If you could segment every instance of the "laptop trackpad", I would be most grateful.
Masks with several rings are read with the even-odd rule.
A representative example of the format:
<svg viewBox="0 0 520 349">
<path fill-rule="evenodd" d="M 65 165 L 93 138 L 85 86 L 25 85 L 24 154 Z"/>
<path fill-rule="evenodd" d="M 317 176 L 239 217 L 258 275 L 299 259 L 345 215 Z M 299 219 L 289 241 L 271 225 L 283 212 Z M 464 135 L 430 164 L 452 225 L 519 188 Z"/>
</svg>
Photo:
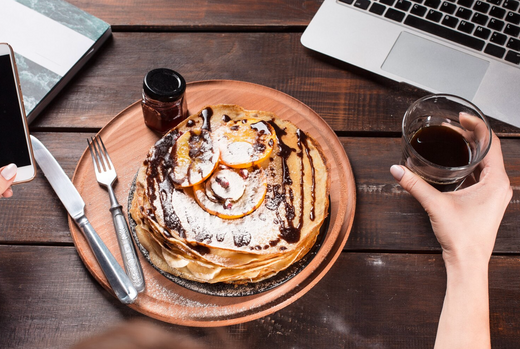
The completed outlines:
<svg viewBox="0 0 520 349">
<path fill-rule="evenodd" d="M 406 32 L 402 32 L 393 47 L 382 66 L 383 70 L 402 77 L 416 84 L 421 85 L 430 90 L 458 95 L 469 99 L 473 98 L 487 69 L 489 62 L 415 35 Z"/>
</svg>

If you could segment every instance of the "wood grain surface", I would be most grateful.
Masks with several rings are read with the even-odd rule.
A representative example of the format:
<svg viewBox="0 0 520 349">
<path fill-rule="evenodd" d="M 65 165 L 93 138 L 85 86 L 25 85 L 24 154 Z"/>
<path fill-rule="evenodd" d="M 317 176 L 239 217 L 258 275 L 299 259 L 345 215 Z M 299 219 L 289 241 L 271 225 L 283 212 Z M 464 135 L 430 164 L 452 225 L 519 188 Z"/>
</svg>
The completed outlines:
<svg viewBox="0 0 520 349">
<path fill-rule="evenodd" d="M 142 80 L 149 70 L 159 67 L 168 67 L 177 71 L 188 81 L 223 79 L 252 82 L 279 90 L 303 102 L 323 117 L 340 136 L 380 134 L 399 137 L 401 130 L 401 120 L 409 104 L 428 93 L 368 73 L 349 65 L 312 52 L 300 44 L 301 33 L 142 33 L 115 33 L 83 70 L 76 76 L 59 99 L 55 100 L 31 126 L 32 130 L 64 128 L 68 130 L 100 129 L 115 115 L 141 97 Z M 517 128 L 492 120 L 493 131 L 502 135 L 515 136 L 520 134 Z"/>
<path fill-rule="evenodd" d="M 428 218 L 418 203 L 395 183 L 387 169 L 400 158 L 400 120 L 408 105 L 427 92 L 387 80 L 304 48 L 299 41 L 302 34 L 322 0 L 268 0 L 260 2 L 241 0 L 148 0 L 68 0 L 112 25 L 114 35 L 76 76 L 31 126 L 31 132 L 46 145 L 71 177 L 86 147 L 86 138 L 94 135 L 122 110 L 140 98 L 143 76 L 152 68 L 169 67 L 179 71 L 189 82 L 214 79 L 242 80 L 273 88 L 300 100 L 319 114 L 334 130 L 348 155 L 356 182 L 356 212 L 350 235 L 341 255 L 327 274 L 306 294 L 285 308 L 256 320 L 226 327 L 203 328 L 174 325 L 155 320 L 121 304 L 98 283 L 81 261 L 70 234 L 66 212 L 39 169 L 34 182 L 14 186 L 15 197 L 0 202 L 0 348 L 67 348 L 83 339 L 100 334 L 116 324 L 137 318 L 153 324 L 165 331 L 187 335 L 216 348 L 270 348 L 277 346 L 296 348 L 432 348 L 445 289 L 445 272 L 439 246 L 431 230 Z M 492 119 L 492 128 L 501 138 L 506 167 L 514 192 L 499 231 L 490 267 L 490 295 L 492 348 L 520 348 L 520 277 L 520 130 Z"/>
<path fill-rule="evenodd" d="M 214 348 L 269 349 L 275 344 L 282 347 L 301 348 L 388 348 L 403 349 L 432 348 L 445 290 L 445 276 L 442 259 L 439 254 L 343 253 L 327 275 L 310 291 L 296 302 L 275 313 L 251 322 L 220 328 L 198 328 L 170 325 L 153 320 L 117 302 L 90 276 L 73 247 L 19 246 L 0 246 L 0 291 L 2 296 L 0 300 L 0 344 L 2 348 L 64 349 L 83 339 L 103 332 L 117 324 L 133 319 L 140 319 L 155 324 L 165 331 L 184 334 L 200 340 Z M 520 346 L 518 316 L 520 304 L 512 300 L 520 297 L 520 280 L 510 275 L 520 273 L 520 257 L 492 257 L 490 268 L 491 325 L 493 348 L 515 348 Z"/>
<path fill-rule="evenodd" d="M 282 1 L 274 0 L 255 1 L 239 0 L 193 0 L 189 1 L 181 0 L 156 0 L 142 1 L 138 0 L 110 1 L 103 2 L 83 0 L 71 0 L 70 2 L 92 14 L 110 23 L 115 31 L 125 30 L 136 31 L 149 31 L 156 30 L 167 31 L 230 30 L 237 31 L 264 30 L 288 30 L 303 29 L 308 23 L 321 4 L 323 0 L 286 0 Z"/>
</svg>

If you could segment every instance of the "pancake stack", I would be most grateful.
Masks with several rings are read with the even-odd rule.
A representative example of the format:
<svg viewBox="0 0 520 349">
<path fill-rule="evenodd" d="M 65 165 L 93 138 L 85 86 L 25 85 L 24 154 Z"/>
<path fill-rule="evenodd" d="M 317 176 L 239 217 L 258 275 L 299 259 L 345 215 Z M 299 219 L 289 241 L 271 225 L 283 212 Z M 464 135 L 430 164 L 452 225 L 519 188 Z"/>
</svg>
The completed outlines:
<svg viewBox="0 0 520 349">
<path fill-rule="evenodd" d="M 221 282 L 238 284 L 261 281 L 274 275 L 302 258 L 313 246 L 328 212 L 330 183 L 326 160 L 316 141 L 291 123 L 265 111 L 249 111 L 235 105 L 211 105 L 191 116 L 157 142 L 150 150 L 138 172 L 130 213 L 136 224 L 136 233 L 140 243 L 148 251 L 151 263 L 167 273 L 190 280 L 205 283 Z"/>
</svg>

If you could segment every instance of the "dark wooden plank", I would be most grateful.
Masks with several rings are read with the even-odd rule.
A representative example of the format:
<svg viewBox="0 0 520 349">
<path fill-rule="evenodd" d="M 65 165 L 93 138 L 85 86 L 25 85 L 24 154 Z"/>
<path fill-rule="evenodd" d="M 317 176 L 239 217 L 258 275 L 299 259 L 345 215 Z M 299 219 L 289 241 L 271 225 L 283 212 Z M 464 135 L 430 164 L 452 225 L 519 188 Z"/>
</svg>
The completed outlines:
<svg viewBox="0 0 520 349">
<path fill-rule="evenodd" d="M 305 49 L 300 42 L 300 33 L 115 33 L 114 38 L 105 45 L 33 124 L 31 129 L 89 129 L 100 128 L 114 116 L 129 105 L 141 98 L 142 79 L 149 69 L 165 66 L 178 71 L 189 81 L 216 79 L 242 80 L 267 86 L 284 92 L 304 102 L 321 115 L 335 131 L 345 135 L 355 134 L 388 133 L 399 136 L 402 116 L 408 105 L 425 93 L 402 84 L 398 84 Z M 494 121 L 494 130 L 499 133 L 519 134 L 517 129 Z"/>
<path fill-rule="evenodd" d="M 259 1 L 222 0 L 214 1 L 195 0 L 191 1 L 177 0 L 123 1 L 105 0 L 101 1 L 71 0 L 71 3 L 111 24 L 115 30 L 266 30 L 300 28 L 307 25 L 321 4 L 323 0 L 281 0 Z"/>
<path fill-rule="evenodd" d="M 0 341 L 2 348 L 66 348 L 83 339 L 99 333 L 123 321 L 137 318 L 152 322 L 164 330 L 192 336 L 214 348 L 271 348 L 275 345 L 283 347 L 312 348 L 432 348 L 445 288 L 445 273 L 441 255 L 431 255 L 360 253 L 343 253 L 327 275 L 308 293 L 291 305 L 273 314 L 248 323 L 220 328 L 197 329 L 171 325 L 152 320 L 121 304 L 96 283 L 83 266 L 73 247 L 0 246 L 0 307 Z M 520 346 L 520 329 L 516 320 L 520 307 L 520 280 L 515 277 L 520 271 L 520 257 L 494 257 L 491 262 L 490 283 L 492 340 L 494 348 L 514 348 Z"/>
<path fill-rule="evenodd" d="M 369 246 L 373 246 L 383 250 L 441 250 L 431 229 L 428 217 L 416 200 L 396 183 L 389 172 L 390 166 L 400 161 L 400 138 L 341 138 L 352 165 L 357 187 L 357 205 L 353 228 L 345 249 L 362 250 Z M 494 252 L 498 253 L 519 252 L 520 248 L 520 241 L 517 237 L 520 225 L 520 217 L 518 213 L 520 193 L 520 169 L 518 161 L 520 154 L 520 143 L 516 140 L 503 138 L 501 142 L 507 171 L 513 188 L 513 197 L 507 209 L 498 234 Z"/>
<path fill-rule="evenodd" d="M 363 137 L 361 138 L 341 138 L 352 165 L 357 188 L 357 203 L 354 224 L 345 249 L 352 251 L 376 250 L 383 251 L 439 251 L 439 246 L 432 232 L 427 216 L 418 203 L 396 183 L 389 173 L 389 167 L 400 160 L 400 138 L 377 138 Z M 0 243 L 28 243 L 71 244 L 66 211 L 39 169 L 37 177 L 33 182 L 19 185 L 14 188 L 15 194 L 13 198 L 0 200 Z M 520 253 L 520 237 L 518 233 L 520 224 L 520 144 L 517 140 L 507 139 L 502 140 L 507 170 L 514 189 L 514 196 L 507 210 L 497 238 L 495 253 Z M 63 166 L 70 178 L 81 155 L 86 148 L 86 138 L 93 134 L 85 133 L 35 133 L 49 148 Z"/>
</svg>

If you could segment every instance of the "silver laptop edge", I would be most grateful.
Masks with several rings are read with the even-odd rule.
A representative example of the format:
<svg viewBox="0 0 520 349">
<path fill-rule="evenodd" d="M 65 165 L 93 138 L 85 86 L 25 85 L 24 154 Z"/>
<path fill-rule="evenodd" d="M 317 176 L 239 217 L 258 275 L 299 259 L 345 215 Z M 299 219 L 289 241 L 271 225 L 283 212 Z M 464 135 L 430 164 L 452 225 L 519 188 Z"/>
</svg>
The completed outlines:
<svg viewBox="0 0 520 349">
<path fill-rule="evenodd" d="M 451 93 L 467 98 L 477 105 L 486 115 L 520 128 L 520 67 L 514 66 L 431 35 L 352 7 L 339 3 L 334 0 L 325 0 L 301 37 L 301 43 L 306 47 L 396 81 L 407 83 L 433 93 Z"/>
</svg>

